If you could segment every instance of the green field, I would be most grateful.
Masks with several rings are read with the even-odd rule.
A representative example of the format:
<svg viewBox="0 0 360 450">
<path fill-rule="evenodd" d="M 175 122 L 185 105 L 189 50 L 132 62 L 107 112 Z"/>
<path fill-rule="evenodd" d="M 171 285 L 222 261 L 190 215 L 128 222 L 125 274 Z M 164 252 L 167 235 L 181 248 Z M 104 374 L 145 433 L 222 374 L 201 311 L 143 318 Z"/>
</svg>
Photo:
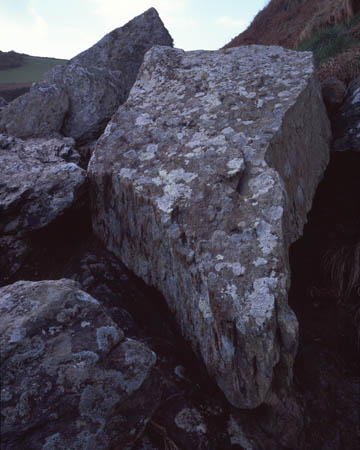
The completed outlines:
<svg viewBox="0 0 360 450">
<path fill-rule="evenodd" d="M 66 63 L 67 60 L 43 57 L 37 57 L 26 55 L 24 55 L 24 64 L 20 67 L 4 70 L 0 70 L 0 84 L 4 84 L 23 83 L 39 81 L 43 79 L 43 74 L 52 68 L 57 65 Z"/>
</svg>

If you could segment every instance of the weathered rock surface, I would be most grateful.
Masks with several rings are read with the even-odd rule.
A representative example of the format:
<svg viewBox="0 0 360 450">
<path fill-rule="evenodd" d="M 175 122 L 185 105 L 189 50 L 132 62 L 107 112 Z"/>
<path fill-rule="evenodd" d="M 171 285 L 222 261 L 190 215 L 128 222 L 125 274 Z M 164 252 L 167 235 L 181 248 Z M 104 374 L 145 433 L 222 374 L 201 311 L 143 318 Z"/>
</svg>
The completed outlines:
<svg viewBox="0 0 360 450">
<path fill-rule="evenodd" d="M 0 307 L 1 379 L 2 383 L 1 404 L 1 441 L 3 450 L 24 448 L 35 449 L 103 449 L 114 448 L 129 449 L 145 426 L 159 402 L 160 388 L 152 370 L 157 356 L 143 344 L 137 341 L 125 338 L 123 330 L 104 311 L 98 301 L 80 289 L 78 284 L 73 281 L 64 279 L 56 281 L 31 282 L 21 281 L 0 289 Z"/>
<path fill-rule="evenodd" d="M 70 207 L 84 194 L 85 177 L 85 171 L 76 165 L 73 160 L 77 161 L 79 156 L 74 149 L 72 139 L 52 139 L 48 140 L 38 139 L 24 141 L 17 139 L 12 140 L 3 138 L 0 143 L 7 141 L 5 147 L 1 146 L 0 151 L 1 178 L 0 185 L 0 234 L 13 234 L 18 233 L 25 234 L 31 231 L 44 227 Z"/>
<path fill-rule="evenodd" d="M 21 138 L 25 138 L 39 136 L 60 136 L 64 118 L 69 108 L 69 99 L 65 89 L 61 86 L 57 86 L 46 80 L 39 83 L 34 83 L 29 92 L 17 98 L 2 110 L 0 120 L 0 131 Z"/>
<path fill-rule="evenodd" d="M 4 283 L 21 267 L 25 259 L 30 253 L 30 243 L 28 238 L 31 233 L 48 225 L 68 210 L 82 204 L 86 190 L 85 171 L 76 164 L 80 158 L 73 145 L 75 141 L 71 138 L 55 139 L 31 139 L 25 142 L 17 138 L 0 135 L 0 164 L 1 168 L 0 193 L 0 284 Z"/>
<path fill-rule="evenodd" d="M 61 133 L 66 136 L 70 136 L 79 141 L 89 141 L 98 137 L 117 108 L 126 99 L 126 91 L 123 85 L 122 80 L 117 72 L 104 68 L 83 66 L 71 62 L 66 65 L 57 66 L 45 76 L 47 82 L 53 86 L 63 86 L 65 90 L 65 95 L 69 100 L 69 107 L 63 117 L 61 129 Z"/>
<path fill-rule="evenodd" d="M 122 27 L 114 30 L 89 49 L 75 57 L 66 64 L 56 67 L 47 73 L 44 80 L 33 85 L 28 93 L 20 97 L 3 109 L 0 121 L 0 131 L 22 138 L 50 136 L 60 134 L 73 137 L 80 142 L 88 141 L 99 136 L 120 104 L 124 102 L 135 80 L 145 53 L 154 45 L 172 45 L 172 39 L 154 8 L 151 8 Z"/>
<path fill-rule="evenodd" d="M 0 96 L 0 108 L 2 108 L 8 104 L 8 103 L 4 98 Z"/>
<path fill-rule="evenodd" d="M 173 46 L 173 40 L 163 24 L 155 8 L 151 8 L 135 18 L 124 26 L 116 29 L 102 38 L 99 42 L 89 49 L 72 58 L 72 62 L 87 67 L 92 67 L 105 68 L 115 71 L 120 72 L 121 81 L 127 97 L 136 79 L 142 61 L 145 54 L 152 46 L 157 45 Z"/>
<path fill-rule="evenodd" d="M 289 283 L 288 246 L 301 234 L 315 190 L 328 161 L 329 124 L 314 73 L 311 54 L 293 52 L 275 47 L 251 46 L 216 52 L 189 52 L 156 46 L 146 54 L 142 69 L 126 103 L 120 107 L 107 127 L 90 161 L 89 174 L 92 186 L 93 225 L 95 232 L 124 263 L 147 283 L 160 289 L 186 337 L 230 402 L 237 407 L 253 408 L 265 401 L 273 402 L 272 383 L 280 382 L 283 393 L 291 382 L 292 367 L 297 347 L 297 319 L 286 303 Z"/>
<path fill-rule="evenodd" d="M 333 122 L 334 136 L 333 151 L 340 151 L 348 150 L 355 151 L 360 151 L 360 77 L 356 77 L 350 84 L 347 89 L 344 102 L 338 113 L 335 117 Z"/>
</svg>

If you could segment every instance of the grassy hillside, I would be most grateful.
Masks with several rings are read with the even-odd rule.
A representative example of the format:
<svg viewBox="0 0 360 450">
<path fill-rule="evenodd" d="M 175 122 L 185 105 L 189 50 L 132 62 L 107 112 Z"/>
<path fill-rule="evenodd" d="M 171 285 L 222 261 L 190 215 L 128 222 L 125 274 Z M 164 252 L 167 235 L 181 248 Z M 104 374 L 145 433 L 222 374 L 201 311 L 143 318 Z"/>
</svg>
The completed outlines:
<svg viewBox="0 0 360 450">
<path fill-rule="evenodd" d="M 335 76 L 347 84 L 355 77 L 360 74 L 360 4 L 359 0 L 271 0 L 266 6 L 254 19 L 249 28 L 228 43 L 225 48 L 251 44 L 270 45 L 279 45 L 287 48 L 299 50 L 309 50 L 314 52 L 314 60 L 317 65 L 319 78 L 324 79 L 330 76 Z"/>
<path fill-rule="evenodd" d="M 8 84 L 21 83 L 28 83 L 32 82 L 39 81 L 43 78 L 44 73 L 52 68 L 57 65 L 66 63 L 66 60 L 60 59 L 23 55 L 22 66 L 8 69 L 0 70 L 0 85 Z"/>
</svg>

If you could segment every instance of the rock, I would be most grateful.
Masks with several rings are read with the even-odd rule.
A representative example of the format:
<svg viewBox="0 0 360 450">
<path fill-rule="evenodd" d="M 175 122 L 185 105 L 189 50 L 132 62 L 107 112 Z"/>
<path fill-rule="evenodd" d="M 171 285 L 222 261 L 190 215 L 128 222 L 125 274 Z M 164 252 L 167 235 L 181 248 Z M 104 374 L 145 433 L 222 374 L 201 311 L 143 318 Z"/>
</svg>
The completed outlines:
<svg viewBox="0 0 360 450">
<path fill-rule="evenodd" d="M 117 73 L 106 68 L 90 67 L 83 66 L 71 62 L 66 65 L 61 65 L 56 67 L 46 75 L 46 80 L 53 86 L 64 86 L 66 90 L 66 94 L 69 98 L 70 106 L 63 118 L 61 131 L 63 135 L 72 137 L 81 142 L 89 141 L 98 137 L 101 133 L 117 108 L 126 98 L 126 91 L 122 85 L 122 81 Z"/>
<path fill-rule="evenodd" d="M 70 449 L 106 449 L 113 448 L 130 449 L 156 408 L 160 398 L 160 388 L 152 369 L 156 361 L 156 355 L 142 343 L 125 337 L 123 331 L 104 311 L 98 301 L 80 289 L 76 282 L 63 280 L 34 282 L 21 281 L 0 289 L 1 371 L 2 388 L 1 403 L 1 441 L 3 450 L 22 448 L 41 449 L 65 448 Z"/>
<path fill-rule="evenodd" d="M 2 108 L 8 104 L 8 103 L 4 98 L 0 96 L 0 108 Z"/>
<path fill-rule="evenodd" d="M 74 58 L 64 65 L 57 66 L 46 74 L 45 79 L 31 87 L 30 92 L 15 100 L 3 110 L 0 119 L 0 131 L 22 138 L 51 136 L 60 134 L 73 137 L 82 144 L 98 137 L 120 104 L 125 101 L 134 82 L 146 51 L 154 45 L 172 45 L 172 39 L 154 8 L 151 8 L 125 25 L 108 34 L 92 47 Z"/>
<path fill-rule="evenodd" d="M 173 40 L 161 20 L 155 8 L 150 8 L 142 14 L 136 17 L 124 26 L 116 29 L 106 35 L 97 43 L 89 49 L 74 57 L 71 62 L 87 67 L 91 67 L 106 68 L 110 70 L 120 72 L 121 81 L 127 97 L 136 79 L 137 75 L 145 54 L 152 46 L 156 45 L 173 46 Z"/>
<path fill-rule="evenodd" d="M 347 89 L 344 101 L 342 106 L 334 118 L 333 123 L 334 140 L 332 148 L 335 151 L 342 151 L 347 150 L 356 151 L 360 151 L 360 75 L 351 82 Z"/>
<path fill-rule="evenodd" d="M 40 139 L 30 140 L 26 142 L 16 139 L 10 147 L 0 148 L 0 163 L 2 170 L 0 189 L 0 234 L 13 235 L 17 233 L 23 235 L 47 225 L 69 208 L 81 198 L 85 190 L 85 171 L 70 160 L 75 157 L 75 161 L 79 158 L 72 146 L 73 140 L 65 138 L 61 140 L 56 138 L 48 140 Z"/>
<path fill-rule="evenodd" d="M 64 118 L 69 108 L 69 99 L 64 87 L 52 84 L 45 80 L 39 83 L 34 83 L 29 92 L 15 99 L 6 107 L 2 109 L 0 120 L 0 131 L 7 134 L 16 136 L 20 138 L 25 138 L 37 136 L 55 136 L 59 137 L 63 123 Z"/>
<path fill-rule="evenodd" d="M 321 90 L 324 102 L 327 109 L 329 115 L 330 115 L 336 112 L 342 104 L 344 99 L 346 88 L 346 84 L 335 77 L 329 77 L 321 83 Z"/>
<path fill-rule="evenodd" d="M 311 54 L 294 52 L 277 47 L 250 46 L 215 52 L 189 52 L 163 47 L 154 47 L 146 55 L 138 78 L 125 104 L 119 108 L 100 139 L 89 164 L 94 232 L 114 254 L 147 283 L 162 292 L 184 335 L 232 404 L 241 408 L 255 408 L 272 396 L 276 385 L 284 394 L 291 384 L 292 368 L 298 344 L 298 323 L 287 303 L 287 292 L 290 281 L 288 262 L 288 246 L 301 235 L 315 190 L 328 161 L 329 124 L 315 77 Z"/>
<path fill-rule="evenodd" d="M 31 139 L 25 142 L 19 139 L 0 135 L 0 163 L 1 167 L 0 194 L 0 284 L 5 282 L 22 267 L 23 263 L 31 253 L 31 243 L 29 238 L 34 231 L 44 228 L 71 208 L 78 208 L 84 201 L 86 192 L 85 171 L 76 165 L 80 157 L 74 148 L 74 140 L 70 138 L 56 139 Z"/>
</svg>

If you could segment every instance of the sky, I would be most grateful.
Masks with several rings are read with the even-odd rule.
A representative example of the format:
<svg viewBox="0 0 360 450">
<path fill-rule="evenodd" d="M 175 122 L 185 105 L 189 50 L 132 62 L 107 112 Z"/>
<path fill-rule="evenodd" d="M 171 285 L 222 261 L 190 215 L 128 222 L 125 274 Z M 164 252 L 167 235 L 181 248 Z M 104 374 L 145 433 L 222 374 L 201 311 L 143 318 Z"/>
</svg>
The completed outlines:
<svg viewBox="0 0 360 450">
<path fill-rule="evenodd" d="M 194 50 L 198 49 L 213 50 L 219 49 L 240 33 L 245 30 L 255 16 L 269 1 L 264 0 L 72 0 L 0 0 L 0 50 L 5 51 L 11 50 L 36 56 L 44 56 L 69 59 L 93 45 L 106 34 L 114 29 L 123 25 L 133 18 L 154 6 L 174 40 L 174 46 L 186 50 Z"/>
</svg>

